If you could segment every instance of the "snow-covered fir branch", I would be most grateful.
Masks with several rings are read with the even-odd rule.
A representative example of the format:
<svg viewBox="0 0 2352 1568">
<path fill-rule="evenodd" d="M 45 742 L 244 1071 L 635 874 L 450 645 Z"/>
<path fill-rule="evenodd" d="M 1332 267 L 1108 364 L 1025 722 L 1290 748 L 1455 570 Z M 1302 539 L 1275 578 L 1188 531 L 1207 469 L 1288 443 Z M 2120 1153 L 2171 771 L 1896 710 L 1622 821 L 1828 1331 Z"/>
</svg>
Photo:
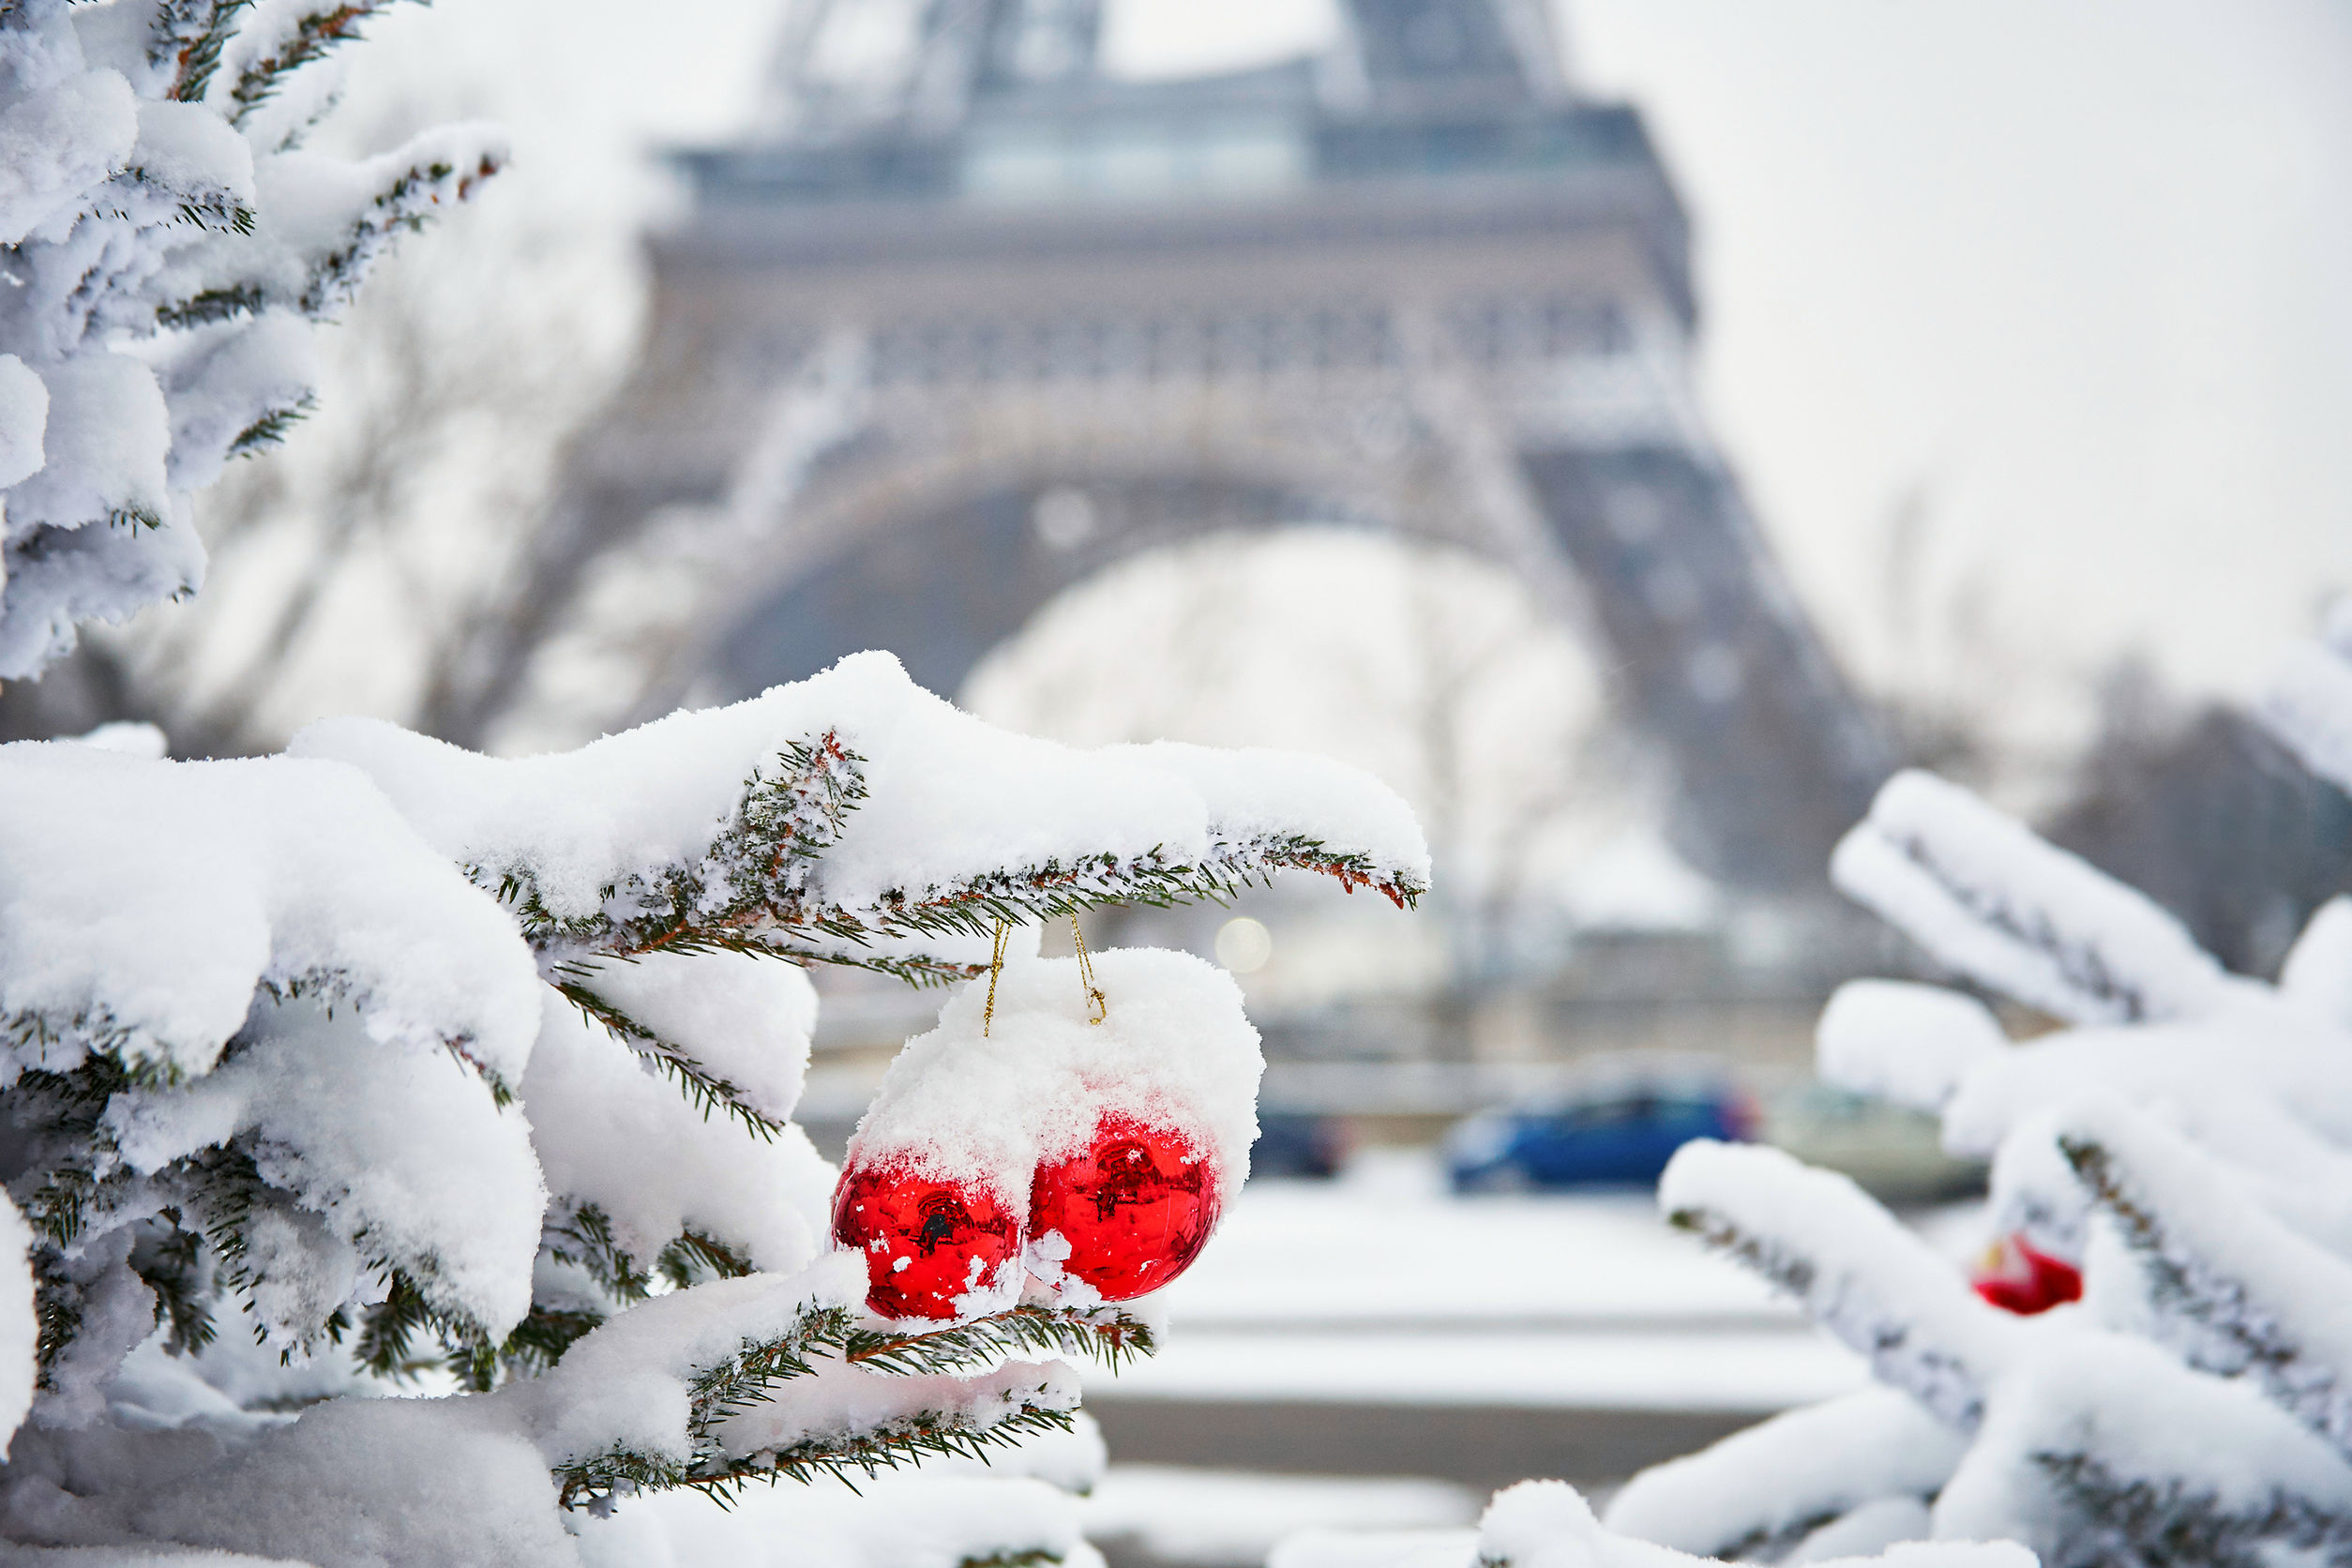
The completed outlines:
<svg viewBox="0 0 2352 1568">
<path fill-rule="evenodd" d="M 2194 1366 L 2224 1376 L 2250 1378 L 2275 1403 L 2352 1455 L 2352 1338 L 2343 1319 L 2342 1304 L 2352 1292 L 2352 1265 L 2304 1238 L 2245 1193 L 2236 1173 L 2185 1140 L 2120 1106 L 2093 1104 L 2070 1112 L 2056 1135 L 2066 1158 L 2115 1225 L 2143 1274 L 2156 1333 Z"/>
<path fill-rule="evenodd" d="M 468 875 L 511 909 L 551 978 L 576 982 L 599 959 L 723 952 L 856 965 L 914 981 L 957 980 L 977 972 L 998 923 L 1033 924 L 1109 902 L 1165 904 L 1224 898 L 1285 868 L 1310 869 L 1410 905 L 1427 887 L 1426 852 L 1401 804 L 1348 769 L 1313 760 L 1165 745 L 1079 753 L 994 731 L 914 686 L 889 655 L 863 654 L 813 679 L 722 710 L 679 714 L 558 757 L 489 760 L 371 720 L 328 720 L 295 737 L 294 754 L 344 760 L 365 769 Z M 570 813 L 536 803 L 572 799 L 623 803 L 633 792 L 645 801 Z"/>
<path fill-rule="evenodd" d="M 837 1255 L 820 1279 L 806 1287 L 783 1322 L 731 1342 L 705 1334 L 706 1352 L 682 1372 L 686 1396 L 683 1450 L 671 1432 L 658 1441 L 631 1440 L 562 1457 L 553 1466 L 564 1507 L 603 1507 L 618 1495 L 690 1486 L 728 1496 L 755 1481 L 872 1474 L 933 1456 L 979 1455 L 1040 1431 L 1066 1428 L 1077 1405 L 1077 1384 L 1061 1364 L 1012 1361 L 1015 1353 L 1041 1349 L 1093 1356 L 1109 1364 L 1153 1349 L 1150 1329 L 1118 1310 L 1026 1306 L 972 1321 L 914 1332 L 896 1332 L 866 1323 L 836 1292 L 864 1290 L 857 1259 Z M 538 1388 L 517 1390 L 517 1396 L 541 1407 L 564 1399 L 580 1366 L 595 1366 L 616 1349 L 591 1335 L 573 1362 Z M 633 1347 L 652 1343 L 648 1325 L 686 1312 L 690 1297 L 673 1309 L 666 1299 L 601 1332 Z M 774 1297 L 778 1285 L 747 1279 L 733 1288 L 736 1296 Z M 710 1315 L 711 1302 L 691 1301 L 695 1315 Z"/>
<path fill-rule="evenodd" d="M 2045 841 L 1958 787 L 1926 773 L 1906 772 L 1883 785 L 1867 816 L 1838 846 L 1831 866 L 1836 886 L 1900 928 L 1942 962 L 2006 994 L 2077 1023 L 2134 1021 L 2197 1015 L 2224 1003 L 2228 978 L 2173 916 L 2143 896 Z"/>
<path fill-rule="evenodd" d="M 2005 1534 L 2026 1542 L 2053 1565 L 2154 1565 L 2180 1562 L 2256 1563 L 2286 1551 L 2309 1551 L 2324 1561 L 2342 1560 L 2352 1545 L 2352 1469 L 2326 1440 L 2272 1405 L 2249 1381 L 2192 1371 L 2145 1338 L 2123 1333 L 2088 1330 L 2043 1345 L 2000 1384 L 1977 1439 L 1936 1501 L 1937 1535 Z"/>
<path fill-rule="evenodd" d="M 382 5 L 288 0 L 116 0 L 108 6 L 21 0 L 0 12 L 0 137 L 8 144 L 0 188 L 0 234 L 10 286 L 0 321 L 0 680 L 29 677 L 71 648 L 82 622 L 120 620 L 153 601 L 191 592 L 203 580 L 204 553 L 193 529 L 188 500 L 231 460 L 276 442 L 314 400 L 307 323 L 340 309 L 394 238 L 468 197 L 505 158 L 504 137 L 485 126 L 437 130 L 379 158 L 350 163 L 298 149 L 302 123 L 253 113 L 290 84 L 318 76 L 307 67 Z"/>
<path fill-rule="evenodd" d="M 1937 1418 L 1966 1431 L 1981 1420 L 1988 1386 L 2024 1349 L 2036 1329 L 1981 1302 L 1949 1265 L 1844 1175 L 1809 1168 L 1776 1149 L 1698 1140 L 1681 1148 L 1661 1179 L 1658 1200 L 1672 1223 L 1696 1232 L 1799 1300 L 1815 1320 L 1870 1361 L 1875 1376 L 1909 1395 Z"/>
<path fill-rule="evenodd" d="M 1604 1519 L 1609 1530 L 1700 1556 L 1769 1562 L 1782 1560 L 1812 1535 L 1862 1509 L 1892 1500 L 1907 1500 L 1923 1514 L 1967 1450 L 1964 1435 L 1898 1389 L 1878 1386 L 1773 1417 L 1698 1453 L 1645 1470 L 1612 1498 Z"/>
</svg>

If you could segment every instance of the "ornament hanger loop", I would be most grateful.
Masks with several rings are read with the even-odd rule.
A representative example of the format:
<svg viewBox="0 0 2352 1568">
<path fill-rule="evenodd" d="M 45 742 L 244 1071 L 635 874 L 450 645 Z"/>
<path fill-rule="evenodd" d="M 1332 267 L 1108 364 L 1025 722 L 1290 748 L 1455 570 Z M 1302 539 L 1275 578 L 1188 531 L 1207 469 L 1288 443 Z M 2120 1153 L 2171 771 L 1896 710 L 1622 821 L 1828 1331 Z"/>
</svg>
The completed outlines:
<svg viewBox="0 0 2352 1568">
<path fill-rule="evenodd" d="M 991 1026 L 998 981 L 1003 964 L 1009 934 L 1009 924 L 1000 917 L 995 924 L 988 996 L 984 1009 L 983 1035 L 988 1037 Z"/>
<path fill-rule="evenodd" d="M 1107 999 L 1096 984 L 1089 952 L 1076 912 L 1069 916 L 1081 983 L 1089 1002 L 1090 1024 L 1100 1025 L 1107 1018 Z"/>
<path fill-rule="evenodd" d="M 1107 998 L 1096 983 L 1089 951 L 1077 917 L 1074 912 L 1069 916 L 1082 988 L 1087 999 L 1092 1025 L 1099 1025 L 1107 1019 Z M 988 976 L 989 984 L 984 1009 L 982 1034 L 987 1038 L 991 1029 L 998 985 L 1007 950 L 1010 927 L 1008 922 L 1001 918 L 996 921 Z"/>
</svg>

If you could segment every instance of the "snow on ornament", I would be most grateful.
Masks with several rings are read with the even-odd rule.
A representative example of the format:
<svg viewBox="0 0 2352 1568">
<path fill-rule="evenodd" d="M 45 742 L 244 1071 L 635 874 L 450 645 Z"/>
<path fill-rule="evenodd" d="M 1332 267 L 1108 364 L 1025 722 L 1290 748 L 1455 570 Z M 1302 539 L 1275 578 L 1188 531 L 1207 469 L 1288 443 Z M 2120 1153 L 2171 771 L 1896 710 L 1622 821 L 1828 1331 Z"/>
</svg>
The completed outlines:
<svg viewBox="0 0 2352 1568">
<path fill-rule="evenodd" d="M 886 1316 L 972 1317 L 1016 1304 L 1024 1270 L 984 1271 L 942 1310 L 910 1312 L 884 1273 L 913 1274 L 845 1222 L 852 1192 L 881 1188 L 880 1173 L 900 1173 L 951 1188 L 975 1216 L 981 1204 L 1026 1219 L 1026 1266 L 1053 1298 L 1073 1306 L 1132 1298 L 1167 1282 L 1198 1255 L 1216 1216 L 1245 1179 L 1263 1057 L 1231 977 L 1190 954 L 1153 949 L 1112 950 L 1084 958 L 1038 958 L 1033 930 L 1021 932 L 999 972 L 961 986 L 943 1006 L 936 1028 L 910 1041 L 894 1061 L 850 1145 L 836 1216 L 836 1243 L 867 1251 L 872 1309 Z"/>
</svg>

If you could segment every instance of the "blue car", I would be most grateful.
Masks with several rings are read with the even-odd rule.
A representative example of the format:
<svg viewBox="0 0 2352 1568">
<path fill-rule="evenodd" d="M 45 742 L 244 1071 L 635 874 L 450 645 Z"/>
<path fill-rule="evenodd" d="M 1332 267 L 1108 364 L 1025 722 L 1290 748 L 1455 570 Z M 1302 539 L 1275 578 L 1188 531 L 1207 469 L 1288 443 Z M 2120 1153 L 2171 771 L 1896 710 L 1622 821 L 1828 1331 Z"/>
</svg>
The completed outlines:
<svg viewBox="0 0 2352 1568">
<path fill-rule="evenodd" d="M 1653 1184 L 1675 1151 L 1696 1138 L 1742 1141 L 1754 1138 L 1761 1119 L 1753 1098 L 1729 1080 L 1675 1080 L 1602 1085 L 1539 1108 L 1485 1112 L 1467 1119 L 1455 1127 L 1446 1147 L 1448 1172 L 1456 1192 L 1514 1191 L 1606 1184 Z"/>
</svg>

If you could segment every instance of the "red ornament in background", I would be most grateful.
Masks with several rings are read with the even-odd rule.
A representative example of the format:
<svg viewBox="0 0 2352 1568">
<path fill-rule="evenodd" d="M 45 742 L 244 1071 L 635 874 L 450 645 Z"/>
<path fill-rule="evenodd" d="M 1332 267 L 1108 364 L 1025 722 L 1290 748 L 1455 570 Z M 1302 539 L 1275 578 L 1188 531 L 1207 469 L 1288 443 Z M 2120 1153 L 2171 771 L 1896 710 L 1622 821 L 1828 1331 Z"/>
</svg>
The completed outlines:
<svg viewBox="0 0 2352 1568">
<path fill-rule="evenodd" d="M 832 1229 L 837 1244 L 863 1252 L 869 1275 L 868 1307 L 885 1317 L 944 1319 L 957 1316 L 954 1298 L 988 1285 L 1020 1247 L 1018 1214 L 991 1197 L 899 1168 L 848 1168 L 836 1192 Z"/>
<path fill-rule="evenodd" d="M 1085 1152 L 1039 1168 L 1033 1184 L 1030 1235 L 1039 1240 L 1055 1231 L 1069 1244 L 1068 1257 L 1059 1259 L 1063 1272 L 1093 1287 L 1106 1302 L 1125 1301 L 1160 1288 L 1181 1274 L 1201 1251 L 1220 1213 L 1217 1173 L 1194 1140 L 1176 1131 L 1116 1118 L 1101 1123 Z"/>
<path fill-rule="evenodd" d="M 1991 1247 L 1971 1282 L 1980 1298 L 1999 1308 L 2021 1315 L 2036 1315 L 2060 1304 L 2077 1301 L 2082 1295 L 2082 1275 L 2074 1265 L 2034 1248 L 2019 1234 Z"/>
</svg>

